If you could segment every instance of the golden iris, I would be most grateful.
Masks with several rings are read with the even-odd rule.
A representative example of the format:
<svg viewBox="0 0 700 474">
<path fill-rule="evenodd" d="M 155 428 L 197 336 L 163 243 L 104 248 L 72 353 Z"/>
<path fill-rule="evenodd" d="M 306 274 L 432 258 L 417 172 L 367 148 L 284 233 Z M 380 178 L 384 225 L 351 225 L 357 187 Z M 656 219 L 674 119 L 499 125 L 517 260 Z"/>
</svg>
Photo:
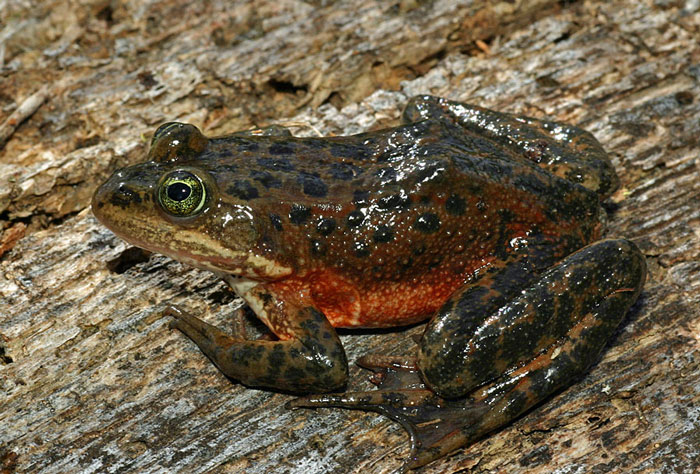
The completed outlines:
<svg viewBox="0 0 700 474">
<path fill-rule="evenodd" d="M 186 171 L 175 171 L 165 176 L 161 183 L 158 194 L 158 198 L 161 205 L 166 212 L 175 216 L 184 217 L 195 215 L 203 209 L 206 199 L 206 190 L 202 181 L 195 175 Z"/>
</svg>

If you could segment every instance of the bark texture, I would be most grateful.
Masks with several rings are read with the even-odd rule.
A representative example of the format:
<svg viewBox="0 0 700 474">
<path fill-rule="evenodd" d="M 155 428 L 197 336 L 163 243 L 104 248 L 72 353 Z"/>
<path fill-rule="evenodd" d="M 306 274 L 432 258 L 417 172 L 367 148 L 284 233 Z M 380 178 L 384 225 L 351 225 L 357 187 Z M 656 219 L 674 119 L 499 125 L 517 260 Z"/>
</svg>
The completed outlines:
<svg viewBox="0 0 700 474">
<path fill-rule="evenodd" d="M 650 272 L 644 292 L 596 366 L 583 380 L 493 435 L 425 468 L 422 472 L 696 472 L 700 464 L 700 49 L 700 4 L 696 1 L 420 1 L 187 1 L 29 0 L 0 3 L 0 472 L 74 472 L 394 472 L 408 453 L 407 437 L 399 426 L 377 415 L 336 410 L 290 411 L 283 407 L 291 396 L 246 388 L 224 378 L 190 341 L 157 317 L 160 302 L 180 303 L 225 328 L 238 302 L 215 277 L 161 257 L 134 251 L 97 223 L 88 208 L 95 187 L 115 168 L 143 160 L 151 133 L 160 122 L 190 121 L 212 135 L 273 123 L 300 124 L 297 134 L 347 134 L 393 125 L 409 96 L 426 92 L 502 110 L 567 121 L 592 131 L 610 153 L 623 185 L 608 204 L 610 235 L 632 238 L 646 254 Z M 350 361 L 368 352 L 410 354 L 420 327 L 396 331 L 342 333 Z M 370 388 L 365 375 L 353 365 L 351 388 Z"/>
</svg>

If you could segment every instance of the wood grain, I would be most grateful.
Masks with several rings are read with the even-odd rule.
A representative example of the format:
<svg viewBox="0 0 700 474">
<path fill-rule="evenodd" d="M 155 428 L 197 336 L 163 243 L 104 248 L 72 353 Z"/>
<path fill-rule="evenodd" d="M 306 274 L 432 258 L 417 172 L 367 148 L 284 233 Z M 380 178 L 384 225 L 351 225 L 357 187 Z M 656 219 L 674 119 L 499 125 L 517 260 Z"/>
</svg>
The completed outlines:
<svg viewBox="0 0 700 474">
<path fill-rule="evenodd" d="M 135 253 L 95 221 L 88 208 L 92 191 L 114 168 L 143 160 L 151 132 L 163 121 L 192 121 L 210 135 L 273 123 L 303 123 L 297 134 L 346 134 L 394 125 L 408 96 L 430 93 L 502 110 L 567 121 L 590 129 L 610 152 L 623 185 L 608 204 L 610 234 L 634 239 L 646 254 L 651 274 L 641 297 L 594 369 L 580 382 L 493 435 L 425 468 L 422 472 L 695 472 L 700 466 L 700 143 L 700 7 L 697 2 L 607 1 L 347 1 L 105 1 L 30 0 L 0 4 L 0 124 L 20 110 L 25 99 L 47 86 L 46 101 L 9 133 L 0 152 L 0 404 L 0 469 L 4 472 L 364 472 L 393 473 L 408 453 L 407 437 L 400 427 L 381 417 L 359 412 L 285 410 L 288 395 L 245 388 L 223 377 L 192 343 L 157 316 L 160 303 L 182 304 L 225 328 L 238 302 L 215 277 L 161 257 Z M 408 354 L 416 327 L 397 331 L 344 332 L 341 336 L 351 361 L 368 352 Z M 364 373 L 351 367 L 352 388 L 370 388 Z"/>
</svg>

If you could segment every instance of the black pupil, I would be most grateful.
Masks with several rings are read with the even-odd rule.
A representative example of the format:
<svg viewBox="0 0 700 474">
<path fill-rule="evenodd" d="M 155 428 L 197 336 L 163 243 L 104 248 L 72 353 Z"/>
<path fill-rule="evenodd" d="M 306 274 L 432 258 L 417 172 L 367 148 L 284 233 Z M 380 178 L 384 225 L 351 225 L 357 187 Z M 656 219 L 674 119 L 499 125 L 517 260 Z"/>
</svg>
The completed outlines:
<svg viewBox="0 0 700 474">
<path fill-rule="evenodd" d="M 174 183 L 168 186 L 167 193 L 169 198 L 175 201 L 183 201 L 189 197 L 191 193 L 191 187 L 185 183 L 177 182 L 179 183 Z"/>
</svg>

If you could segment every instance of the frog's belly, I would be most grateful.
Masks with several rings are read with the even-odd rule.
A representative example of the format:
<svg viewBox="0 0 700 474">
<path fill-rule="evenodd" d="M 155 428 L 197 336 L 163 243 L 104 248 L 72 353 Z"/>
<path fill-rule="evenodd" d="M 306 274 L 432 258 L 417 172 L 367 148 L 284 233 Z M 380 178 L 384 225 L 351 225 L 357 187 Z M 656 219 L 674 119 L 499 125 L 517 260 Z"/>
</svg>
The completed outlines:
<svg viewBox="0 0 700 474">
<path fill-rule="evenodd" d="M 437 270 L 418 278 L 405 281 L 379 281 L 368 283 L 353 282 L 349 279 L 338 277 L 317 280 L 312 287 L 311 293 L 314 306 L 321 310 L 333 326 L 343 328 L 376 327 L 392 327 L 410 324 L 424 320 L 436 313 L 455 290 L 461 287 L 474 277 L 472 272 L 459 273 L 443 270 Z"/>
</svg>

